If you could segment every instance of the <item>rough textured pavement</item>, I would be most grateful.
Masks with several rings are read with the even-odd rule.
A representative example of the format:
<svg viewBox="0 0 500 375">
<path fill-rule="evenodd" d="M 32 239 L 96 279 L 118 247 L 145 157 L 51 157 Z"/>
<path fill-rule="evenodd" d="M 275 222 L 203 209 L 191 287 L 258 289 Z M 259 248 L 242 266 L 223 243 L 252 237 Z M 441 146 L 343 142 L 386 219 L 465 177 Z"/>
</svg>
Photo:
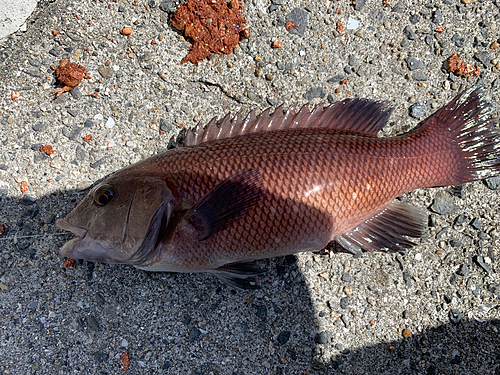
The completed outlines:
<svg viewBox="0 0 500 375">
<path fill-rule="evenodd" d="M 280 105 L 328 102 L 354 96 L 385 100 L 396 108 L 382 135 L 394 135 L 411 129 L 468 85 L 482 85 L 499 116 L 499 72 L 500 2 L 487 0 L 403 1 L 306 1 L 256 0 L 244 2 L 250 35 L 230 56 L 213 57 L 197 66 L 180 63 L 190 45 L 168 24 L 169 14 L 176 7 L 169 1 L 42 1 L 28 21 L 27 30 L 0 40 L 0 223 L 5 231 L 0 236 L 0 368 L 1 374 L 121 374 L 128 356 L 130 374 L 500 374 L 500 249 L 500 178 L 459 187 L 419 190 L 405 195 L 402 200 L 428 210 L 429 234 L 404 255 L 366 254 L 359 258 L 325 252 L 264 261 L 271 271 L 261 279 L 262 291 L 234 291 L 209 275 L 163 274 L 148 273 L 126 266 L 80 262 L 66 269 L 57 249 L 72 236 L 55 229 L 54 220 L 66 214 L 94 182 L 122 167 L 173 146 L 180 131 L 229 112 Z M 85 66 L 91 76 L 70 92 L 54 98 L 58 89 L 52 68 L 64 57 Z M 456 52 L 465 63 L 480 67 L 481 77 L 458 77 L 446 71 L 447 59 Z M 125 25 L 134 29 L 130 37 L 120 34 Z M 52 155 L 40 151 L 41 145 L 52 145 Z M 281 41 L 281 48 L 272 48 L 273 41 Z M 286 21 L 298 26 L 286 30 Z"/>
</svg>

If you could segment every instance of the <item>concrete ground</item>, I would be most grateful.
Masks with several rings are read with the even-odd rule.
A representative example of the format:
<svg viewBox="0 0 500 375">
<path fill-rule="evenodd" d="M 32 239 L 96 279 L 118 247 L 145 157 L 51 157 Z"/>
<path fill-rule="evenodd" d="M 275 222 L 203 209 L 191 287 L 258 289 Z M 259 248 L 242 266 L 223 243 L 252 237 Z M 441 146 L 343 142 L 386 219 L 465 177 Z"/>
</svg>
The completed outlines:
<svg viewBox="0 0 500 375">
<path fill-rule="evenodd" d="M 475 182 L 456 188 L 420 189 L 407 194 L 401 200 L 428 211 L 429 233 L 405 254 L 367 254 L 357 258 L 347 254 L 311 253 L 265 261 L 270 272 L 261 279 L 261 291 L 235 291 L 209 275 L 151 273 L 124 266 L 79 261 L 67 269 L 57 250 L 73 236 L 55 228 L 55 220 L 66 215 L 96 181 L 125 166 L 167 149 L 183 129 L 225 114 L 277 106 L 338 101 L 348 96 L 385 100 L 396 109 L 381 135 L 389 136 L 408 131 L 471 84 L 481 85 L 493 104 L 496 119 L 500 109 L 499 82 L 499 2 L 483 0 L 409 1 L 306 1 L 256 0 L 243 2 L 250 35 L 228 56 L 213 56 L 197 65 L 179 64 L 190 46 L 168 20 L 175 5 L 171 1 L 41 1 L 27 22 L 27 29 L 0 40 L 0 225 L 0 370 L 2 374 L 122 374 L 127 356 L 131 374 L 500 374 L 500 256 L 499 247 L 500 213 L 499 179 Z M 59 89 L 52 67 L 65 58 L 85 66 L 91 77 L 57 99 L 53 93 Z M 481 73 L 480 77 L 459 77 L 447 71 L 447 61 L 454 53 Z M 52 155 L 39 151 L 43 145 L 52 145 Z M 131 36 L 120 34 L 124 26 L 133 27 Z M 288 20 L 299 26 L 286 31 Z M 281 41 L 281 48 L 272 48 L 273 41 Z"/>
</svg>

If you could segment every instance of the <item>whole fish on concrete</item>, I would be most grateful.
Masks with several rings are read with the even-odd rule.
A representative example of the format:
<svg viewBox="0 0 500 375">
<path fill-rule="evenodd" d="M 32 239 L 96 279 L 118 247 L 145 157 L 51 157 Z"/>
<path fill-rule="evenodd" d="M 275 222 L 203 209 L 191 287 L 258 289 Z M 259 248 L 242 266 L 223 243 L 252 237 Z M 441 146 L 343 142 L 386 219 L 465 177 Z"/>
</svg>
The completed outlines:
<svg viewBox="0 0 500 375">
<path fill-rule="evenodd" d="M 500 133 L 493 128 L 490 105 L 480 90 L 471 88 L 463 92 L 413 131 L 396 137 L 380 138 L 376 135 L 386 123 L 391 111 L 384 103 L 360 99 L 347 99 L 327 107 L 317 106 L 311 113 L 306 106 L 297 112 L 292 108 L 285 111 L 279 106 L 271 115 L 268 109 L 256 117 L 253 111 L 245 118 L 227 116 L 220 121 L 212 120 L 204 130 L 199 128 L 187 134 L 185 146 L 165 152 L 118 171 L 100 183 L 64 218 L 57 221 L 57 226 L 79 236 L 64 245 L 60 251 L 63 256 L 101 262 L 131 264 L 143 270 L 178 272 L 210 272 L 237 288 L 256 288 L 255 279 L 263 270 L 251 261 L 322 249 L 331 241 L 337 241 L 347 252 L 378 251 L 402 251 L 414 245 L 407 237 L 419 238 L 425 232 L 427 217 L 420 209 L 394 201 L 398 196 L 417 188 L 454 185 L 498 175 L 500 167 Z"/>
</svg>

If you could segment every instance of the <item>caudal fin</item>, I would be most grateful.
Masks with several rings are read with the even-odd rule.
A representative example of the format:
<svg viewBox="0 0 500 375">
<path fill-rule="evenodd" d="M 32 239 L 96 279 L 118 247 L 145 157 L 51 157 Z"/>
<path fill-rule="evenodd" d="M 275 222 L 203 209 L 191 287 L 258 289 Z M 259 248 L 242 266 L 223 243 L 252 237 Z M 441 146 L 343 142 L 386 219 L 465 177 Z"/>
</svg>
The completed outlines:
<svg viewBox="0 0 500 375">
<path fill-rule="evenodd" d="M 454 185 L 500 175 L 500 132 L 494 128 L 493 121 L 491 116 L 493 109 L 481 89 L 472 87 L 462 92 L 447 105 L 437 112 L 422 125 L 418 131 L 427 132 L 433 139 L 439 139 L 444 143 L 440 145 L 449 149 L 451 158 L 450 163 L 450 173 L 434 185 Z"/>
</svg>

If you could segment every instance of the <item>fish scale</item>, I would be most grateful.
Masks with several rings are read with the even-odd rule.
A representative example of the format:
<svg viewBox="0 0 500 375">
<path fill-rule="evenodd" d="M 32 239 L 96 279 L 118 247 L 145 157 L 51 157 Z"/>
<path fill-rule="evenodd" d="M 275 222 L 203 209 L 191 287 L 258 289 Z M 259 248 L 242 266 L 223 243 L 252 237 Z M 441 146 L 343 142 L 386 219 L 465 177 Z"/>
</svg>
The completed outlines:
<svg viewBox="0 0 500 375">
<path fill-rule="evenodd" d="M 211 120 L 204 131 L 199 127 L 186 135 L 186 146 L 157 155 L 115 173 L 94 187 L 66 218 L 58 220 L 57 225 L 78 235 L 61 249 L 62 254 L 76 258 L 113 263 L 126 263 L 151 271 L 192 272 L 211 272 L 234 287 L 254 288 L 255 277 L 262 272 L 252 261 L 266 258 L 322 249 L 332 240 L 340 244 L 334 249 L 356 254 L 365 251 L 402 251 L 414 245 L 409 239 L 421 237 L 425 231 L 427 216 L 420 209 L 397 202 L 395 198 L 413 189 L 458 184 L 498 175 L 500 167 L 500 137 L 491 120 L 491 107 L 480 90 L 471 88 L 463 92 L 415 130 L 396 137 L 378 138 L 377 134 L 387 121 L 391 111 L 386 104 L 362 99 L 347 99 L 328 107 L 318 106 L 311 112 L 305 107 L 296 113 L 294 106 L 285 111 L 280 108 L 272 114 L 267 110 L 257 117 L 253 111 L 244 119 L 239 113 L 234 117 L 226 116 L 219 125 L 216 120 Z"/>
</svg>

